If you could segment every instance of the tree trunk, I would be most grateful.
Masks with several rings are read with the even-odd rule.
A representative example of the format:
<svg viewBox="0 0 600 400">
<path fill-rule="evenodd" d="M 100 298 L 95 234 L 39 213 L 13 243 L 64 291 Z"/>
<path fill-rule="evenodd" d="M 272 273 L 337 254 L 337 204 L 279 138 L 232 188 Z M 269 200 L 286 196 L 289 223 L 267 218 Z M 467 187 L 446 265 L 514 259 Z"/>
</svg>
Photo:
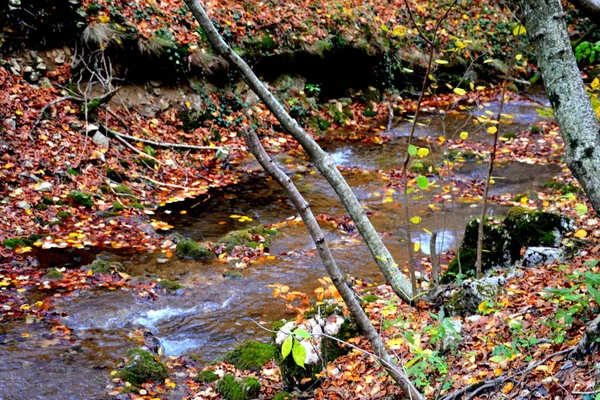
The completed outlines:
<svg viewBox="0 0 600 400">
<path fill-rule="evenodd" d="M 379 357 L 382 365 L 401 388 L 412 399 L 424 399 L 402 370 L 396 366 L 389 355 L 381 338 L 366 315 L 354 293 L 347 284 L 332 255 L 326 241 L 323 233 L 308 204 L 291 180 L 273 161 L 266 152 L 254 131 L 249 128 L 244 131 L 244 137 L 250 150 L 261 165 L 283 188 L 303 220 L 312 237 L 325 268 L 334 285 L 337 289 L 363 334 L 367 337 L 373 348 L 374 353 Z"/>
<path fill-rule="evenodd" d="M 600 212 L 600 142 L 599 125 L 584 86 L 571 46 L 560 0 L 521 0 L 522 14 L 530 40 L 534 47 L 546 92 L 551 103 L 565 143 L 566 161 L 571 170 L 582 186 L 596 212 Z"/>
<path fill-rule="evenodd" d="M 566 161 L 571 170 L 582 186 L 596 212 L 600 212 L 600 139 L 600 128 L 580 74 L 571 46 L 560 0 L 520 0 L 522 16 L 531 42 L 534 47 L 546 92 L 551 103 L 565 143 Z M 594 342 L 600 335 L 600 317 L 597 317 L 588 327 L 578 346 L 576 353 L 582 353 L 594 347 Z"/>
<path fill-rule="evenodd" d="M 207 14 L 198 0 L 184 0 L 199 23 L 215 50 L 240 72 L 245 81 L 266 105 L 282 125 L 301 145 L 311 158 L 319 172 L 324 176 L 336 192 L 355 224 L 379 267 L 397 295 L 408 303 L 412 302 L 413 293 L 410 281 L 400 271 L 393 258 L 364 212 L 362 206 L 337 168 L 333 160 L 298 124 L 285 110 L 277 100 L 257 77 L 250 68 L 225 42 L 216 30 Z"/>
</svg>

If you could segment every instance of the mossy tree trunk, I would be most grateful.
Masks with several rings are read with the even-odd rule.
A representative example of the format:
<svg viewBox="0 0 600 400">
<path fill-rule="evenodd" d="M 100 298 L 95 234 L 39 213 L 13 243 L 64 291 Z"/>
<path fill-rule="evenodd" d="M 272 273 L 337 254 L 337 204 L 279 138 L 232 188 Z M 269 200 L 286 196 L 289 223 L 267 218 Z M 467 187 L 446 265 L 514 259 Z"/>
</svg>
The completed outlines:
<svg viewBox="0 0 600 400">
<path fill-rule="evenodd" d="M 411 282 L 400 271 L 392 256 L 366 215 L 360 203 L 336 166 L 333 160 L 299 125 L 285 110 L 275 97 L 257 77 L 245 61 L 234 52 L 225 42 L 213 25 L 206 12 L 198 0 L 184 0 L 199 23 L 215 50 L 240 72 L 243 78 L 249 86 L 266 105 L 282 125 L 301 145 L 311 158 L 319 172 L 323 175 L 338 195 L 364 240 L 379 267 L 397 295 L 407 302 L 412 302 L 413 292 Z"/>
<path fill-rule="evenodd" d="M 520 0 L 522 17 L 530 39 L 535 51 L 545 88 L 565 143 L 566 160 L 569 167 L 582 186 L 596 212 L 600 212 L 600 139 L 600 127 L 585 88 L 571 45 L 564 17 L 565 13 L 559 0 Z M 598 316 L 589 326 L 577 349 L 579 350 L 594 348 L 594 340 L 600 336 L 600 325 Z M 598 3 L 592 0 L 587 3 Z"/>
<path fill-rule="evenodd" d="M 379 358 L 382 365 L 408 396 L 408 398 L 415 400 L 424 399 L 405 373 L 396 366 L 389 355 L 381 338 L 364 311 L 354 293 L 347 284 L 333 257 L 320 227 L 310 208 L 309 204 L 303 197 L 291 180 L 273 161 L 266 152 L 255 132 L 249 128 L 244 131 L 244 137 L 250 150 L 261 165 L 283 188 L 302 218 L 304 223 L 309 231 L 328 274 L 361 330 L 371 344 L 375 353 Z"/>
</svg>

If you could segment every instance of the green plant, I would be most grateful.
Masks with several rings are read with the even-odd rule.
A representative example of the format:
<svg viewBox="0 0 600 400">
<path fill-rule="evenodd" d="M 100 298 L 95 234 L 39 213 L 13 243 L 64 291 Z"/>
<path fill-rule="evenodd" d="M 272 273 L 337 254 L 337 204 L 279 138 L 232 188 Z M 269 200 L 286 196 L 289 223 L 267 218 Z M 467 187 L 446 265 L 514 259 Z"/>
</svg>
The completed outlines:
<svg viewBox="0 0 600 400">
<path fill-rule="evenodd" d="M 600 41 L 596 42 L 597 43 L 592 43 L 588 41 L 584 41 L 578 45 L 575 50 L 575 54 L 577 61 L 584 61 L 588 62 L 592 65 L 597 58 L 600 53 Z"/>
<path fill-rule="evenodd" d="M 306 357 L 306 350 L 302 344 L 300 343 L 300 339 L 310 339 L 312 334 L 302 329 L 298 328 L 291 332 L 282 344 L 281 353 L 282 351 L 282 358 L 284 359 L 290 354 L 292 354 L 293 359 L 296 364 L 304 369 L 304 364 Z"/>
<path fill-rule="evenodd" d="M 420 334 L 417 334 L 411 331 L 407 331 L 404 336 L 408 344 L 409 350 L 414 357 L 405 364 L 406 371 L 418 388 L 425 388 L 431 385 L 431 381 L 430 374 L 437 375 L 445 375 L 449 373 L 448 365 L 444 356 L 441 356 L 437 350 L 432 350 L 422 343 Z"/>
</svg>

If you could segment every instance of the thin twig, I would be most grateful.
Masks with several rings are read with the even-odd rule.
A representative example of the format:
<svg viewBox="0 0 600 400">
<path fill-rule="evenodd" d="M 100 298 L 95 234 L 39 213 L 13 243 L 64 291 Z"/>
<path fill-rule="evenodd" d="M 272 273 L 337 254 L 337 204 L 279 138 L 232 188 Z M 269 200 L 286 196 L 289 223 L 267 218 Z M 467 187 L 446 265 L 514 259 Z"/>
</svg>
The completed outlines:
<svg viewBox="0 0 600 400">
<path fill-rule="evenodd" d="M 179 185 L 174 184 L 170 184 L 158 181 L 146 176 L 140 175 L 140 178 L 147 180 L 157 185 L 162 186 L 180 189 L 187 190 L 196 190 L 193 188 L 187 187 Z M 198 177 L 205 180 L 211 182 L 211 180 L 207 178 L 200 176 Z"/>
<path fill-rule="evenodd" d="M 137 153 L 141 156 L 145 158 L 153 160 L 159 164 L 161 165 L 165 165 L 164 163 L 152 156 L 151 156 L 136 148 L 130 144 L 124 139 L 118 136 L 115 136 L 117 140 L 118 140 L 122 143 L 127 147 Z"/>
<path fill-rule="evenodd" d="M 148 144 L 159 147 L 178 148 L 188 149 L 205 150 L 218 150 L 223 149 L 223 147 L 211 146 L 199 146 L 193 145 L 179 144 L 160 142 L 150 140 L 132 136 L 111 129 L 105 126 L 102 127 L 109 133 L 113 135 L 121 138 L 140 142 Z"/>
</svg>

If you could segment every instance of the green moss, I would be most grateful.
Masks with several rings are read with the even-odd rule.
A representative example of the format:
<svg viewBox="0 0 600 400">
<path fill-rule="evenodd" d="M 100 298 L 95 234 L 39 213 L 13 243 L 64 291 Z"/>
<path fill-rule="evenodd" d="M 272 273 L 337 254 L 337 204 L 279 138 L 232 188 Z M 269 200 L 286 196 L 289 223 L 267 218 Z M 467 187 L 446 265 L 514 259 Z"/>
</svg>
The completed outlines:
<svg viewBox="0 0 600 400">
<path fill-rule="evenodd" d="M 125 210 L 125 206 L 119 202 L 117 201 L 118 202 L 114 202 L 112 206 L 112 211 L 115 212 L 120 212 L 124 210 Z"/>
<path fill-rule="evenodd" d="M 260 390 L 260 383 L 257 379 L 250 377 L 242 378 L 238 380 L 233 375 L 227 374 L 217 384 L 215 388 L 217 392 L 221 394 L 225 400 L 246 400 L 256 398 L 258 397 Z"/>
<path fill-rule="evenodd" d="M 66 211 L 62 211 L 57 213 L 57 217 L 60 219 L 66 219 L 71 217 L 73 215 L 70 212 Z"/>
<path fill-rule="evenodd" d="M 370 295 L 372 294 L 368 295 L 364 295 L 362 299 L 364 303 L 370 303 L 374 302 L 379 299 L 379 297 L 374 295 Z"/>
<path fill-rule="evenodd" d="M 464 276 L 474 276 L 476 268 L 476 256 L 479 225 L 479 219 L 473 219 L 466 225 L 464 236 L 459 249 L 457 257 L 451 261 L 448 268 L 441 278 L 441 283 L 448 283 L 454 280 L 459 276 L 459 271 Z M 510 252 L 511 240 L 510 234 L 503 225 L 492 224 L 486 221 L 484 225 L 483 250 L 482 257 L 482 270 L 486 271 L 495 266 L 503 266 L 509 264 L 511 260 Z M 459 266 L 458 258 L 460 258 L 460 271 Z"/>
<path fill-rule="evenodd" d="M 121 182 L 124 180 L 124 176 L 116 170 L 111 168 L 108 168 L 106 171 L 106 177 L 111 180 L 117 182 Z"/>
<path fill-rule="evenodd" d="M 45 204 L 40 202 L 33 208 L 38 211 L 43 211 L 48 209 L 48 205 Z"/>
<path fill-rule="evenodd" d="M 578 193 L 582 193 L 582 189 L 580 187 L 570 184 L 561 183 L 556 181 L 550 181 L 543 184 L 544 188 L 549 188 L 564 195 L 568 193 L 572 193 L 576 194 Z"/>
<path fill-rule="evenodd" d="M 43 278 L 49 280 L 59 280 L 63 278 L 64 276 L 59 270 L 55 268 L 52 268 L 48 270 L 47 269 L 46 273 Z"/>
<path fill-rule="evenodd" d="M 211 383 L 216 381 L 219 380 L 219 377 L 214 371 L 210 370 L 205 370 L 201 372 L 193 379 L 197 382 L 204 383 Z"/>
<path fill-rule="evenodd" d="M 73 190 L 69 193 L 68 198 L 73 204 L 83 206 L 87 208 L 91 208 L 94 205 L 92 201 L 92 195 L 90 194 L 85 193 L 78 190 Z"/>
<path fill-rule="evenodd" d="M 134 195 L 132 189 L 125 185 L 121 184 L 114 187 L 113 186 L 113 191 L 118 194 Z"/>
<path fill-rule="evenodd" d="M 251 247 L 253 242 L 256 243 L 253 248 L 256 248 L 260 243 L 267 249 L 269 246 L 273 235 L 277 234 L 277 230 L 266 228 L 259 225 L 245 230 L 239 230 L 230 232 L 219 240 L 217 244 L 225 245 L 225 249 L 227 252 L 231 252 L 235 246 L 246 246 Z M 260 238 L 253 237 L 258 234 Z M 263 240 L 256 241 L 260 239 Z"/>
<path fill-rule="evenodd" d="M 111 274 L 115 271 L 122 271 L 123 267 L 121 263 L 117 262 L 111 262 L 103 260 L 96 259 L 90 264 L 83 268 L 87 269 L 91 269 L 95 273 L 107 274 Z"/>
<path fill-rule="evenodd" d="M 47 196 L 43 196 L 41 200 L 42 203 L 48 205 L 54 205 L 54 201 L 51 197 Z"/>
<path fill-rule="evenodd" d="M 161 279 L 158 283 L 160 287 L 164 289 L 168 292 L 174 292 L 180 289 L 184 289 L 184 286 L 178 283 L 170 281 L 171 280 Z"/>
<path fill-rule="evenodd" d="M 125 381 L 137 386 L 150 381 L 161 382 L 167 377 L 167 368 L 157 359 L 150 353 L 141 349 L 130 349 L 126 355 L 127 361 L 117 374 L 118 377 Z"/>
<path fill-rule="evenodd" d="M 275 346 L 254 341 L 247 341 L 238 346 L 224 356 L 222 360 L 233 365 L 242 370 L 247 370 L 256 371 L 263 367 L 269 360 L 274 359 L 277 352 L 277 350 Z"/>
<path fill-rule="evenodd" d="M 192 259 L 192 260 L 211 257 L 213 254 L 206 246 L 198 243 L 190 239 L 183 239 L 177 243 L 175 254 L 181 258 Z"/>
<path fill-rule="evenodd" d="M 130 207 L 137 208 L 137 209 L 141 209 L 143 210 L 145 208 L 144 205 L 138 202 L 134 202 L 130 204 Z"/>
<path fill-rule="evenodd" d="M 508 141 L 513 140 L 517 138 L 517 134 L 514 132 L 506 132 L 508 133 L 504 133 L 501 137 L 506 140 Z"/>
<path fill-rule="evenodd" d="M 532 190 L 528 190 L 524 192 L 516 195 L 513 199 L 513 201 L 517 202 L 521 202 L 521 200 L 526 199 L 534 199 L 538 200 L 539 198 L 538 193 Z"/>
<path fill-rule="evenodd" d="M 141 166 L 145 166 L 152 169 L 156 168 L 157 162 L 155 159 L 148 158 L 143 156 L 138 158 L 135 161 L 136 164 Z"/>
<path fill-rule="evenodd" d="M 157 153 L 155 149 L 152 147 L 148 145 L 145 145 L 143 149 L 144 153 L 152 157 L 155 157 Z"/>
<path fill-rule="evenodd" d="M 12 250 L 16 249 L 18 247 L 23 246 L 26 244 L 25 243 L 22 239 L 18 238 L 12 238 L 10 239 L 5 239 L 3 242 L 4 247 L 8 248 Z"/>
<path fill-rule="evenodd" d="M 241 272 L 236 270 L 226 270 L 223 274 L 224 277 L 236 279 L 237 278 L 243 278 L 243 276 Z"/>
<path fill-rule="evenodd" d="M 436 165 L 431 159 L 413 159 L 409 167 L 409 171 L 414 173 L 423 175 L 426 174 L 437 174 Z"/>
<path fill-rule="evenodd" d="M 565 232 L 569 230 L 572 222 L 568 217 L 539 210 L 529 211 L 521 207 L 513 207 L 508 212 L 504 223 L 509 231 L 512 238 L 510 252 L 514 260 L 519 259 L 521 248 L 531 246 L 546 246 L 548 247 L 557 246 Z"/>
<path fill-rule="evenodd" d="M 277 394 L 273 397 L 273 400 L 292 400 L 293 398 L 293 396 L 289 393 L 284 391 Z"/>
</svg>

